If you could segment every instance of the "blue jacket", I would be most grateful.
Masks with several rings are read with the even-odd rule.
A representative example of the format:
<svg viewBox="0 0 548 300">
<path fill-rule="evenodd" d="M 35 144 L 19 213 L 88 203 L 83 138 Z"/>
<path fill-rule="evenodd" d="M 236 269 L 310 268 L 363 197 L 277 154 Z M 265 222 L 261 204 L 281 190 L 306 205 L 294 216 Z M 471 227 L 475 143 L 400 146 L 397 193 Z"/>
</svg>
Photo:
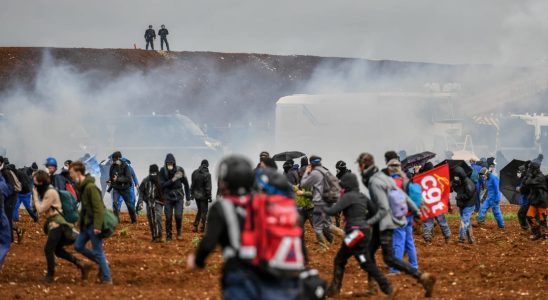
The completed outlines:
<svg viewBox="0 0 548 300">
<path fill-rule="evenodd" d="M 499 179 L 496 175 L 491 173 L 488 178 L 486 186 L 487 186 L 487 196 L 486 201 L 495 202 L 500 202 L 501 198 L 501 193 L 499 189 Z"/>
</svg>

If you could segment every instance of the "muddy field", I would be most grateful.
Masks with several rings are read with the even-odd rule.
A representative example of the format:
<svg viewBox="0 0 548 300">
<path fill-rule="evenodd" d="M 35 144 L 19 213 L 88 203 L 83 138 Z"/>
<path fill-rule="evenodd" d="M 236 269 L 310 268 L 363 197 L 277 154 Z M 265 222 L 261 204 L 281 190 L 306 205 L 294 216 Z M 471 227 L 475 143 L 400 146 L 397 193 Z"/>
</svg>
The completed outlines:
<svg viewBox="0 0 548 300">
<path fill-rule="evenodd" d="M 127 215 L 116 236 L 106 240 L 106 252 L 113 274 L 114 286 L 104 286 L 93 283 L 84 286 L 80 284 L 78 271 L 70 265 L 59 259 L 55 284 L 44 285 L 41 280 L 45 273 L 46 265 L 43 249 L 45 239 L 40 225 L 30 222 L 29 216 L 23 216 L 21 224 L 26 230 L 26 237 L 21 244 L 14 244 L 0 275 L 1 299 L 209 299 L 219 299 L 219 273 L 222 265 L 219 251 L 211 256 L 206 269 L 190 272 L 185 269 L 186 256 L 192 251 L 200 234 L 190 233 L 192 215 L 185 215 L 184 240 L 161 244 L 151 244 L 145 217 L 141 216 L 138 225 L 129 225 Z M 484 227 L 475 231 L 478 242 L 475 246 L 461 246 L 455 243 L 459 222 L 451 219 L 450 223 L 453 234 L 450 244 L 445 244 L 437 227 L 433 245 L 428 246 L 416 235 L 420 269 L 434 273 L 439 278 L 433 299 L 541 299 L 546 297 L 548 277 L 548 242 L 531 242 L 520 229 L 516 220 L 508 220 L 505 232 L 498 230 L 494 221 L 487 221 Z M 343 298 L 357 298 L 352 295 L 365 289 L 367 276 L 352 259 L 348 264 L 343 286 Z M 421 299 L 423 294 L 419 285 L 408 276 L 396 275 L 388 277 L 399 290 L 398 299 Z M 323 277 L 327 279 L 331 278 L 332 260 L 338 248 L 334 245 L 328 254 L 317 254 L 315 244 L 310 244 L 312 255 L 311 266 L 320 270 Z M 515 207 L 503 207 L 504 212 L 511 212 Z"/>
</svg>

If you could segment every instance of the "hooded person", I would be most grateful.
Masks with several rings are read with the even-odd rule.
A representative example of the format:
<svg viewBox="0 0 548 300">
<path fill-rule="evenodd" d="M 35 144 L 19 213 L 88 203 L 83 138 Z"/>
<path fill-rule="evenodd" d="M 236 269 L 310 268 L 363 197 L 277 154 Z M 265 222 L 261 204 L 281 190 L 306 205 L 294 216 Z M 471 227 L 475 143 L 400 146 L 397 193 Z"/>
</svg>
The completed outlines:
<svg viewBox="0 0 548 300">
<path fill-rule="evenodd" d="M 463 244 L 465 240 L 465 235 L 471 245 L 475 243 L 475 241 L 471 225 L 471 217 L 475 207 L 476 195 L 476 188 L 475 184 L 466 174 L 463 168 L 457 165 L 453 171 L 454 176 L 451 180 L 451 186 L 456 195 L 457 206 L 459 209 L 461 221 L 459 231 L 459 243 Z"/>
<path fill-rule="evenodd" d="M 160 181 L 163 193 L 165 204 L 166 228 L 166 241 L 172 241 L 172 223 L 173 215 L 175 215 L 176 228 L 177 236 L 177 240 L 182 240 L 182 220 L 185 198 L 191 200 L 189 184 L 184 169 L 176 164 L 176 160 L 173 154 L 170 153 L 166 155 L 165 164 L 160 171 Z"/>
<path fill-rule="evenodd" d="M 283 164 L 284 174 L 287 179 L 291 185 L 298 185 L 300 181 L 300 178 L 297 170 L 296 170 L 292 167 L 296 164 L 294 162 L 292 159 L 288 160 Z"/>
<path fill-rule="evenodd" d="M 146 204 L 147 217 L 152 237 L 152 241 L 157 243 L 162 242 L 162 217 L 164 209 L 164 203 L 161 185 L 160 186 L 159 172 L 160 174 L 159 167 L 155 164 L 149 166 L 149 175 L 144 179 L 139 187 L 139 201 Z"/>
<path fill-rule="evenodd" d="M 301 158 L 299 172 L 299 177 L 302 179 L 303 176 L 309 163 L 308 156 L 307 158 L 306 156 Z"/>
<path fill-rule="evenodd" d="M 529 203 L 527 199 L 527 194 L 526 196 L 524 187 L 527 177 L 527 173 L 530 162 L 527 162 L 523 165 L 519 166 L 515 176 L 518 178 L 519 182 L 516 187 L 516 191 L 520 193 L 519 200 L 518 198 L 518 203 L 520 207 L 517 214 L 518 220 L 522 230 L 528 232 L 529 230 L 529 225 L 527 219 L 527 214 L 529 207 Z"/>
<path fill-rule="evenodd" d="M 116 151 L 111 155 L 113 164 L 112 162 L 109 173 L 110 180 L 107 182 L 112 192 L 112 202 L 114 214 L 115 214 L 119 221 L 119 217 L 121 208 L 121 204 L 118 199 L 122 198 L 129 212 L 131 223 L 136 225 L 137 219 L 134 197 L 132 195 L 133 183 L 132 185 L 133 177 L 129 165 L 122 159 L 122 155 L 120 151 Z"/>
<path fill-rule="evenodd" d="M 351 169 L 350 171 L 347 167 L 347 163 L 341 160 L 337 162 L 335 166 L 336 170 L 336 176 L 340 181 L 346 174 L 351 173 Z"/>
<path fill-rule="evenodd" d="M 532 161 L 529 166 L 529 171 L 522 190 L 526 195 L 526 197 L 529 202 L 529 208 L 527 212 L 527 220 L 533 234 L 530 240 L 547 239 L 548 237 L 548 229 L 547 225 L 548 209 L 548 184 L 547 179 L 541 171 L 540 168 L 540 163 L 537 161 Z"/>
<path fill-rule="evenodd" d="M 362 178 L 362 183 L 368 188 L 372 202 L 377 208 L 374 214 L 366 219 L 366 224 L 372 227 L 371 241 L 369 244 L 369 253 L 374 263 L 375 259 L 375 254 L 378 249 L 382 248 L 384 262 L 390 267 L 396 268 L 401 271 L 416 278 L 425 290 L 425 297 L 431 297 L 436 280 L 432 274 L 428 273 L 423 273 L 413 267 L 409 264 L 395 257 L 392 238 L 394 229 L 405 226 L 408 222 L 406 217 L 397 218 L 393 215 L 390 207 L 388 195 L 390 191 L 398 188 L 394 180 L 389 177 L 376 167 L 373 155 L 366 153 L 361 153 L 357 160 L 359 165 Z M 413 212 L 418 212 L 418 207 L 406 196 L 406 202 L 409 209 Z M 370 293 L 375 293 L 374 279 L 370 276 L 368 283 Z"/>
<path fill-rule="evenodd" d="M 323 208 L 325 213 L 329 215 L 335 215 L 342 212 L 346 221 L 344 230 L 347 238 L 341 243 L 341 246 L 334 260 L 334 268 L 332 281 L 328 289 L 327 295 L 330 297 L 339 296 L 342 285 L 345 268 L 347 261 L 353 255 L 360 264 L 361 269 L 365 271 L 378 282 L 381 289 L 386 295 L 393 296 L 393 290 L 390 283 L 379 269 L 371 258 L 368 247 L 371 236 L 370 227 L 367 223 L 367 218 L 372 216 L 376 208 L 368 197 L 360 192 L 358 179 L 353 173 L 347 173 L 341 179 L 340 183 L 345 192 L 341 199 L 334 205 L 329 208 Z M 355 236 L 352 240 L 351 236 Z M 351 242 L 346 242 L 347 239 Z"/>
<path fill-rule="evenodd" d="M 199 168 L 195 170 L 192 174 L 191 179 L 192 179 L 191 186 L 191 199 L 195 199 L 198 210 L 193 225 L 193 231 L 198 233 L 198 225 L 200 225 L 200 232 L 204 233 L 206 225 L 208 210 L 208 203 L 212 203 L 212 188 L 211 175 L 209 171 L 209 164 L 208 160 L 204 159 L 201 163 Z"/>
</svg>

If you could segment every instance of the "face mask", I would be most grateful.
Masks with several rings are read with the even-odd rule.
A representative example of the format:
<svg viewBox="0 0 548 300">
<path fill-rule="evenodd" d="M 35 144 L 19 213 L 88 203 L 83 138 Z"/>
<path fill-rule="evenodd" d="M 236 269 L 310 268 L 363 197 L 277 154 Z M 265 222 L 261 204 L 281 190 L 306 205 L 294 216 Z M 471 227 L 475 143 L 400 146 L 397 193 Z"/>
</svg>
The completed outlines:
<svg viewBox="0 0 548 300">
<path fill-rule="evenodd" d="M 521 178 L 522 176 L 522 174 L 521 173 L 517 173 L 517 178 Z"/>
<path fill-rule="evenodd" d="M 150 176 L 154 177 L 158 175 L 157 173 L 150 173 Z"/>
<path fill-rule="evenodd" d="M 116 165 L 121 165 L 122 164 L 121 160 L 116 160 L 118 161 L 114 162 Z"/>
<path fill-rule="evenodd" d="M 167 165 L 167 169 L 170 171 L 174 169 L 174 166 L 172 165 Z"/>
</svg>

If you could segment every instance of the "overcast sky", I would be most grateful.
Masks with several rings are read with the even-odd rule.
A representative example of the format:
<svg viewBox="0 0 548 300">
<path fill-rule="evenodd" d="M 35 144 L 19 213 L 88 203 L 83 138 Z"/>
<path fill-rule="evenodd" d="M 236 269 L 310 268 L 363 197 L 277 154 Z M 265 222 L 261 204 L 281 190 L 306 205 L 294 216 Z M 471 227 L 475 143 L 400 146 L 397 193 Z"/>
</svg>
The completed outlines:
<svg viewBox="0 0 548 300">
<path fill-rule="evenodd" d="M 0 46 L 42 46 L 63 47 L 132 48 L 134 43 L 144 48 L 144 31 L 150 23 L 157 29 L 164 23 L 170 31 L 169 39 L 172 50 L 187 51 L 252 52 L 258 53 L 319 55 L 450 63 L 526 64 L 531 65 L 545 64 L 548 60 L 548 0 L 381 0 L 377 1 L 369 0 L 215 0 L 156 0 L 0 0 Z"/>
</svg>

